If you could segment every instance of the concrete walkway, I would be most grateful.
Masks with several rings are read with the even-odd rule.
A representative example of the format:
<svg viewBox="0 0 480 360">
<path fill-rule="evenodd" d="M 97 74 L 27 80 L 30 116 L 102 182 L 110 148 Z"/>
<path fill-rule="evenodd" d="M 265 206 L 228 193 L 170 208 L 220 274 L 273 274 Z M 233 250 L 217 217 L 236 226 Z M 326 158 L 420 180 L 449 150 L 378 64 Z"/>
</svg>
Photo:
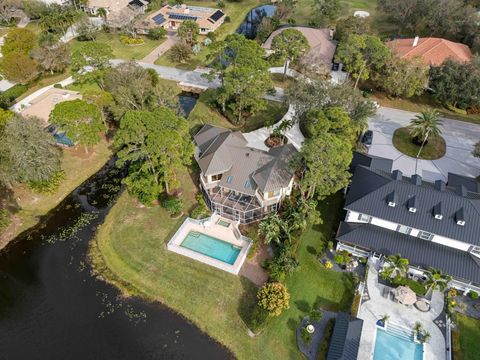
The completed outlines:
<svg viewBox="0 0 480 360">
<path fill-rule="evenodd" d="M 480 158 L 473 157 L 472 152 L 475 143 L 480 140 L 480 125 L 458 121 L 451 119 L 443 119 L 442 131 L 442 135 L 446 143 L 446 152 L 445 156 L 437 160 L 419 160 L 417 173 L 430 182 L 439 179 L 446 181 L 449 172 L 476 177 L 480 175 Z M 369 119 L 369 128 L 374 131 L 373 141 L 369 151 L 370 154 L 393 159 L 393 168 L 401 170 L 404 174 L 409 176 L 415 174 L 415 159 L 403 154 L 394 147 L 392 143 L 393 132 L 398 128 L 407 126 L 416 113 L 390 108 L 382 107 L 378 109 L 377 115 Z"/>
<path fill-rule="evenodd" d="M 165 41 L 157 47 L 150 53 L 141 60 L 141 62 L 145 63 L 149 63 L 153 64 L 158 58 L 166 52 L 174 45 L 179 41 L 179 38 L 176 32 L 169 32 L 167 36 Z"/>
<path fill-rule="evenodd" d="M 425 313 L 420 311 L 415 308 L 408 308 L 402 304 L 396 303 L 382 296 L 384 285 L 378 284 L 378 273 L 379 261 L 373 261 L 371 258 L 368 263 L 369 269 L 367 280 L 367 288 L 371 299 L 361 304 L 358 317 L 364 320 L 360 344 L 358 360 L 370 360 L 374 350 L 374 345 L 376 330 L 376 321 L 386 314 L 390 315 L 389 322 L 412 329 L 416 321 L 420 322 L 425 330 L 431 334 L 431 339 L 424 346 L 424 360 L 446 360 L 446 354 L 445 339 L 441 331 L 433 321 L 442 313 L 444 305 L 443 296 L 438 290 L 433 293 L 431 303 L 431 310 Z"/>
</svg>

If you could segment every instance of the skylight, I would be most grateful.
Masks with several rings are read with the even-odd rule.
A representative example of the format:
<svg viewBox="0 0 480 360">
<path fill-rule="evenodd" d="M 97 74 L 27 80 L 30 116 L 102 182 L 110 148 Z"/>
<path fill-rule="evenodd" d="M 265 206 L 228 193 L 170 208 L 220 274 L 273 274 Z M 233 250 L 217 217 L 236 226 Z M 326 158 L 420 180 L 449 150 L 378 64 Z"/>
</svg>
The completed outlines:
<svg viewBox="0 0 480 360">
<path fill-rule="evenodd" d="M 233 176 L 229 175 L 227 178 L 226 182 L 230 184 L 232 182 L 233 178 Z"/>
</svg>

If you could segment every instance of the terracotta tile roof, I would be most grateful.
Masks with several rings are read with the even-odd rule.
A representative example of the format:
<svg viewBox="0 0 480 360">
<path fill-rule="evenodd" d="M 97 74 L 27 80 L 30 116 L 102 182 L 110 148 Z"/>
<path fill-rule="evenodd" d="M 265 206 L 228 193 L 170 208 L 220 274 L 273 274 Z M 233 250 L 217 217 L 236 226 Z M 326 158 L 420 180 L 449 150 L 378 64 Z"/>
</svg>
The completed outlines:
<svg viewBox="0 0 480 360">
<path fill-rule="evenodd" d="M 411 58 L 416 56 L 420 57 L 426 66 L 440 66 L 445 60 L 450 59 L 462 63 L 471 62 L 472 54 L 468 46 L 463 44 L 454 42 L 440 38 L 420 38 L 417 45 L 413 47 L 414 39 L 412 37 L 407 39 L 399 39 L 387 42 L 387 46 L 392 49 L 395 54 L 401 58 Z"/>
</svg>

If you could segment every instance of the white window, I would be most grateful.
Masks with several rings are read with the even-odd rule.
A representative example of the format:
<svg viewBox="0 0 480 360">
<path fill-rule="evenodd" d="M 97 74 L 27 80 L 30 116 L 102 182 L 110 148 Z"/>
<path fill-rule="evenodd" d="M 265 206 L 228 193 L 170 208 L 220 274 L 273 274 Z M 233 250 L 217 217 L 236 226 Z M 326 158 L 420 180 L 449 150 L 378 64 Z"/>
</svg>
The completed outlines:
<svg viewBox="0 0 480 360">
<path fill-rule="evenodd" d="M 372 217 L 368 215 L 364 214 L 360 214 L 359 213 L 358 220 L 363 222 L 370 223 L 372 219 Z"/>
<path fill-rule="evenodd" d="M 397 230 L 395 231 L 405 234 L 409 235 L 412 230 L 412 228 L 402 225 L 398 225 Z"/>
<path fill-rule="evenodd" d="M 427 240 L 428 241 L 432 239 L 433 235 L 434 234 L 428 233 L 430 232 L 420 231 L 418 235 L 418 237 L 424 240 Z"/>
</svg>

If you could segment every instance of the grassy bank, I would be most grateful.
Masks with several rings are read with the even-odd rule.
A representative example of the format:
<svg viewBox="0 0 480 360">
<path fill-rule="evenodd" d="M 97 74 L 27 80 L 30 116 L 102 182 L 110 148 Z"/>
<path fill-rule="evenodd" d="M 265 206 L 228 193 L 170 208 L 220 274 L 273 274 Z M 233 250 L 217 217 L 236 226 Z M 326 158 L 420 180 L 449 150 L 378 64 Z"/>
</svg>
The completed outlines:
<svg viewBox="0 0 480 360">
<path fill-rule="evenodd" d="M 166 250 L 166 243 L 184 219 L 173 220 L 160 206 L 143 208 L 125 192 L 110 212 L 91 245 L 89 254 L 94 266 L 103 278 L 119 287 L 124 293 L 141 296 L 151 301 L 159 301 L 183 315 L 215 339 L 228 347 L 240 359 L 298 359 L 302 358 L 296 347 L 295 329 L 307 309 L 316 301 L 328 308 L 338 310 L 348 310 L 352 295 L 352 284 L 349 276 L 324 270 L 316 258 L 315 252 L 327 241 L 332 238 L 338 224 L 338 216 L 342 201 L 342 197 L 333 197 L 323 203 L 324 225 L 310 227 L 301 240 L 298 252 L 300 267 L 286 282 L 291 294 L 290 308 L 271 322 L 261 335 L 251 339 L 242 318 L 255 302 L 256 287 L 245 278 L 234 276 Z M 196 177 L 183 172 L 180 177 L 186 210 L 194 205 L 195 183 Z"/>
<path fill-rule="evenodd" d="M 454 360 L 469 360 L 480 359 L 480 320 L 465 316 L 457 313 L 456 317 L 458 323 L 456 331 L 459 332 L 458 343 L 455 343 L 457 341 L 454 336 Z"/>
<path fill-rule="evenodd" d="M 69 194 L 83 182 L 100 169 L 108 160 L 111 156 L 111 151 L 107 142 L 103 140 L 92 149 L 89 154 L 85 154 L 83 148 L 74 150 L 65 150 L 62 157 L 61 166 L 65 173 L 65 178 L 57 190 L 54 194 L 41 194 L 32 192 L 26 185 L 21 185 L 14 187 L 14 193 L 13 197 L 19 210 L 15 215 L 16 220 L 14 223 L 15 226 L 5 233 L 5 239 L 2 237 L 0 245 L 4 245 L 11 239 L 23 231 L 33 226 L 38 222 L 38 218 L 47 213 L 56 206 Z"/>
</svg>

